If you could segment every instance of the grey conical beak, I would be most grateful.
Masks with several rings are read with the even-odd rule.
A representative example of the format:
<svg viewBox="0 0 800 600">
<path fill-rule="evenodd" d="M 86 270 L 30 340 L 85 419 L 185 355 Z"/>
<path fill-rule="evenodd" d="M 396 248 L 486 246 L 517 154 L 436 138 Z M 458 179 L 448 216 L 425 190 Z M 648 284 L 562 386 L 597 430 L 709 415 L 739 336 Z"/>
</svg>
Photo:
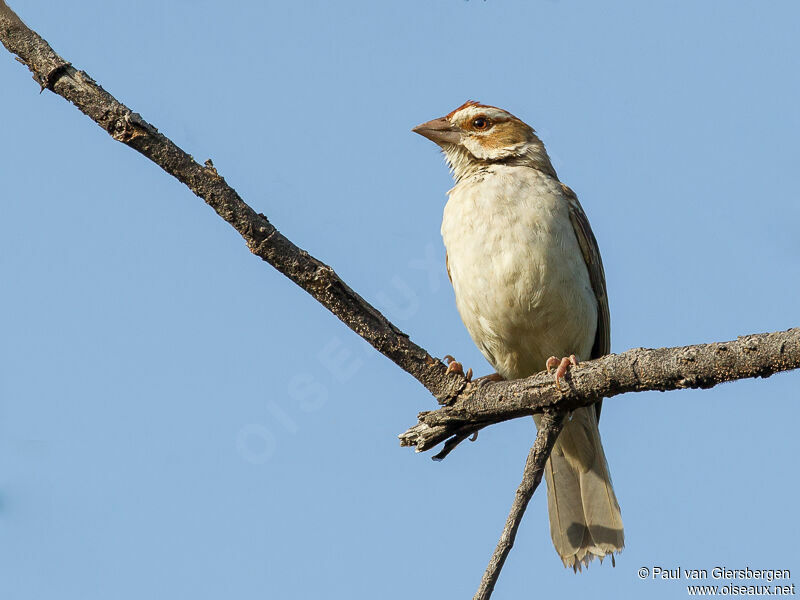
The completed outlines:
<svg viewBox="0 0 800 600">
<path fill-rule="evenodd" d="M 461 137 L 460 130 L 449 122 L 446 118 L 438 118 L 419 125 L 413 128 L 412 131 L 421 135 L 440 145 L 445 144 L 459 144 Z"/>
</svg>

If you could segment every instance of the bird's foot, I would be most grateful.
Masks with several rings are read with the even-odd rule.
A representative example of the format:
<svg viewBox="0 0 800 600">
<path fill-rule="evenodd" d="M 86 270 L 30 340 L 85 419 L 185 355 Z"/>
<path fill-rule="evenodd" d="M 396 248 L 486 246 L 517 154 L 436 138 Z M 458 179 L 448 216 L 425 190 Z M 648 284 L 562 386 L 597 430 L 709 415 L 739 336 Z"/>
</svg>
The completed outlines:
<svg viewBox="0 0 800 600">
<path fill-rule="evenodd" d="M 568 357 L 564 357 L 560 359 L 554 356 L 549 357 L 546 362 L 546 368 L 549 375 L 553 367 L 555 367 L 555 383 L 557 391 L 562 391 L 559 383 L 571 366 L 577 366 L 578 362 L 574 354 Z"/>
<path fill-rule="evenodd" d="M 445 374 L 455 373 L 463 376 L 468 380 L 466 381 L 471 381 L 473 373 L 471 368 L 464 372 L 462 364 L 454 359 L 454 357 L 450 355 L 445 355 L 444 360 L 448 366 Z"/>
</svg>

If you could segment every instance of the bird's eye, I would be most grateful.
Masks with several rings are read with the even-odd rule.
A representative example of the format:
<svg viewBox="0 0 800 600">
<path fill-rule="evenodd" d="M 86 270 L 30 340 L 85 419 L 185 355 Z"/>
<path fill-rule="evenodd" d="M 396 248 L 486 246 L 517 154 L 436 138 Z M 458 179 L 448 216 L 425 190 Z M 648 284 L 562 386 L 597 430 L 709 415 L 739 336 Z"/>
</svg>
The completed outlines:
<svg viewBox="0 0 800 600">
<path fill-rule="evenodd" d="M 472 125 L 474 129 L 480 130 L 484 130 L 488 128 L 490 122 L 486 118 L 481 116 L 482 117 L 477 117 L 473 120 Z"/>
</svg>

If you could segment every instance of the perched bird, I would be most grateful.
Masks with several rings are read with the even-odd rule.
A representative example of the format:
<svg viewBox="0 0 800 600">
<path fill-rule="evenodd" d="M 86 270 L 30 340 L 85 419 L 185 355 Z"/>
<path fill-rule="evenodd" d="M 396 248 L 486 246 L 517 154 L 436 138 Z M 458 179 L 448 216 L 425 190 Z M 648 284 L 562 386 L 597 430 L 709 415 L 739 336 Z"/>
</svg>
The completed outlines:
<svg viewBox="0 0 800 600">
<path fill-rule="evenodd" d="M 555 380 L 557 388 L 570 365 L 610 353 L 610 320 L 604 273 L 597 243 L 581 205 L 572 190 L 560 182 L 543 145 L 531 127 L 505 110 L 469 101 L 444 117 L 421 124 L 412 130 L 440 145 L 455 179 L 443 215 L 441 231 L 447 254 L 447 270 L 454 289 L 458 311 L 474 342 L 503 379 L 518 379 L 557 365 Z M 619 506 L 614 493 L 598 429 L 600 403 L 574 411 L 561 432 L 545 468 L 551 536 L 564 565 L 579 570 L 595 557 L 603 558 L 623 550 L 624 534 Z"/>
</svg>

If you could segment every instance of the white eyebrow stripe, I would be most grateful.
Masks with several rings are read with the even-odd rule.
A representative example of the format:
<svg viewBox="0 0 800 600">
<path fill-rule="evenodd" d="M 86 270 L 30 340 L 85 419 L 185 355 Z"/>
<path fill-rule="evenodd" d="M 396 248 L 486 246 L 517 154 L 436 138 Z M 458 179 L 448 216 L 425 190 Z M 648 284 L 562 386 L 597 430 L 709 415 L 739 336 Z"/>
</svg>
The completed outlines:
<svg viewBox="0 0 800 600">
<path fill-rule="evenodd" d="M 472 105 L 464 108 L 456 112 L 453 116 L 453 121 L 463 119 L 468 120 L 478 116 L 478 115 L 482 115 L 492 120 L 507 120 L 511 118 L 510 114 L 504 110 L 495 107 L 479 106 Z"/>
</svg>

